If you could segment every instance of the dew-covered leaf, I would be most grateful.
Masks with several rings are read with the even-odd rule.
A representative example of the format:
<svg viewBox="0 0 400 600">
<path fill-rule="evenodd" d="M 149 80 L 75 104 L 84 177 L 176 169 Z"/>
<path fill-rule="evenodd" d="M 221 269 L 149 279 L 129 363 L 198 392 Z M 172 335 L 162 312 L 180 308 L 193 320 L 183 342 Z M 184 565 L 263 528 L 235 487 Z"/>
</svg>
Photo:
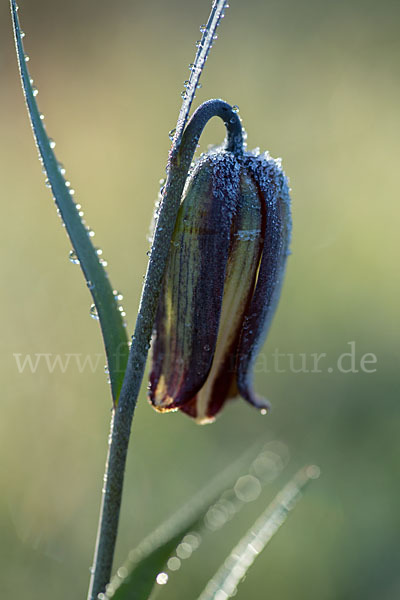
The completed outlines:
<svg viewBox="0 0 400 600">
<path fill-rule="evenodd" d="M 163 585 L 167 582 L 170 573 L 179 569 L 181 561 L 188 558 L 197 549 L 206 533 L 217 532 L 224 526 L 247 504 L 257 499 L 263 487 L 275 479 L 286 465 L 288 458 L 286 446 L 278 442 L 270 442 L 261 446 L 257 444 L 224 472 L 220 474 L 204 489 L 167 521 L 130 552 L 128 559 L 118 570 L 108 587 L 104 598 L 116 600 L 147 600 L 156 584 Z"/>
<path fill-rule="evenodd" d="M 319 468 L 313 465 L 305 467 L 299 471 L 279 493 L 235 547 L 203 591 L 198 600 L 226 600 L 236 595 L 238 585 L 246 575 L 250 567 L 285 521 L 289 513 L 294 507 L 300 498 L 305 487 L 312 479 L 316 479 L 319 475 Z"/>
<path fill-rule="evenodd" d="M 11 9 L 17 55 L 21 80 L 30 119 L 41 162 L 47 177 L 46 184 L 51 190 L 59 213 L 71 241 L 73 249 L 69 257 L 71 262 L 80 265 L 94 303 L 90 309 L 91 316 L 99 320 L 101 327 L 106 353 L 113 400 L 117 402 L 126 367 L 129 349 L 123 318 L 123 310 L 118 301 L 118 294 L 113 290 L 105 270 L 106 262 L 101 257 L 101 251 L 93 246 L 91 239 L 95 233 L 82 221 L 82 208 L 74 199 L 74 191 L 64 176 L 65 170 L 54 154 L 55 143 L 46 133 L 43 116 L 39 111 L 36 100 L 37 92 L 27 68 L 28 57 L 25 53 L 22 40 L 23 34 L 20 27 L 18 15 L 18 8 L 15 0 L 11 0 Z"/>
</svg>

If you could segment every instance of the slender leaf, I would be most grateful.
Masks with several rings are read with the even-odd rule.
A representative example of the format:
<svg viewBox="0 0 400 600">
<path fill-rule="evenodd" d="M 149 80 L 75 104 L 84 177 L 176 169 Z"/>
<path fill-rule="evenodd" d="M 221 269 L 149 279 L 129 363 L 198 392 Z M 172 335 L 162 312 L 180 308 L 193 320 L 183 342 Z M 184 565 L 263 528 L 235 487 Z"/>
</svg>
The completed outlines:
<svg viewBox="0 0 400 600">
<path fill-rule="evenodd" d="M 186 125 L 192 103 L 195 97 L 196 91 L 199 86 L 199 80 L 211 48 L 216 38 L 216 31 L 220 22 L 224 15 L 224 11 L 227 6 L 227 0 L 214 0 L 207 24 L 201 28 L 202 34 L 202 38 L 196 43 L 197 51 L 195 56 L 194 63 L 190 65 L 190 75 L 189 79 L 185 84 L 185 88 L 182 93 L 183 100 L 179 114 L 171 151 L 172 154 L 178 149 L 184 129 Z"/>
<path fill-rule="evenodd" d="M 113 600 L 148 600 L 158 576 L 165 577 L 163 572 L 169 559 L 182 540 L 186 549 L 190 543 L 199 539 L 197 533 L 204 530 L 217 531 L 229 521 L 246 503 L 256 499 L 264 485 L 270 482 L 279 474 L 286 464 L 285 457 L 280 455 L 275 442 L 264 445 L 260 451 L 260 443 L 256 444 L 237 461 L 217 477 L 205 488 L 131 552 L 125 564 L 120 568 L 108 587 L 104 598 L 113 598 Z M 239 472 L 243 475 L 238 478 Z"/>
<path fill-rule="evenodd" d="M 288 515 L 302 496 L 302 492 L 308 483 L 319 476 L 319 469 L 315 466 L 309 466 L 303 468 L 281 491 L 240 541 L 208 584 L 198 600 L 225 600 L 235 595 L 239 584 L 246 574 L 251 565 L 264 549 L 273 536 L 285 521 Z"/>
<path fill-rule="evenodd" d="M 11 9 L 17 55 L 22 85 L 34 136 L 42 163 L 60 215 L 64 223 L 73 247 L 74 259 L 79 262 L 85 277 L 86 283 L 91 293 L 95 307 L 92 311 L 92 316 L 98 316 L 104 341 L 114 402 L 117 402 L 125 371 L 129 352 L 126 331 L 118 302 L 101 261 L 91 241 L 92 232 L 84 223 L 79 215 L 80 207 L 74 201 L 70 188 L 67 184 L 63 175 L 65 171 L 57 160 L 53 150 L 54 144 L 47 134 L 44 126 L 43 117 L 39 111 L 35 98 L 36 92 L 33 87 L 33 82 L 28 71 L 27 62 L 28 58 L 24 51 L 21 30 L 17 13 L 18 9 L 15 0 L 11 0 Z"/>
</svg>

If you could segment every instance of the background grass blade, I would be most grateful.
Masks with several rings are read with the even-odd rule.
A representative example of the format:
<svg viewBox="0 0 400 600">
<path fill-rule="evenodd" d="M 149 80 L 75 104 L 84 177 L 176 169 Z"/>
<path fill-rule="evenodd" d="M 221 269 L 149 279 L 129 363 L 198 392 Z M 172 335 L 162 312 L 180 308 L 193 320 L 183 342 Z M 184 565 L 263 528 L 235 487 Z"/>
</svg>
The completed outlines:
<svg viewBox="0 0 400 600">
<path fill-rule="evenodd" d="M 235 595 L 239 584 L 257 557 L 264 549 L 273 536 L 285 521 L 289 513 L 300 498 L 303 490 L 309 481 L 319 476 L 319 468 L 315 466 L 309 466 L 303 468 L 282 490 L 232 551 L 227 559 L 210 581 L 198 600 L 225 600 Z"/>
<path fill-rule="evenodd" d="M 95 306 L 92 310 L 92 315 L 97 315 L 100 322 L 106 352 L 113 399 L 117 401 L 121 387 L 126 367 L 129 349 L 123 320 L 117 297 L 114 293 L 106 272 L 92 243 L 90 237 L 91 231 L 84 223 L 79 214 L 79 209 L 73 199 L 72 193 L 63 176 L 64 171 L 57 160 L 53 150 L 54 144 L 47 135 L 43 121 L 43 117 L 39 111 L 35 98 L 35 91 L 27 67 L 27 57 L 24 51 L 20 26 L 17 12 L 18 10 L 15 0 L 11 0 L 11 9 L 17 55 L 22 85 L 34 136 L 42 163 L 60 215 L 64 223 L 76 256 L 75 260 L 79 262 L 83 272 Z"/>
<path fill-rule="evenodd" d="M 248 503 L 256 499 L 264 485 L 275 479 L 286 465 L 286 458 L 279 453 L 279 443 L 272 442 L 261 447 L 259 442 L 227 469 L 217 477 L 188 503 L 144 540 L 139 546 L 132 551 L 124 565 L 120 568 L 108 587 L 105 597 L 115 600 L 146 600 L 150 596 L 159 575 L 167 579 L 166 564 L 183 541 L 182 551 L 191 553 L 200 543 L 199 532 L 217 531 L 226 524 Z M 173 559 L 179 563 L 178 556 Z"/>
</svg>

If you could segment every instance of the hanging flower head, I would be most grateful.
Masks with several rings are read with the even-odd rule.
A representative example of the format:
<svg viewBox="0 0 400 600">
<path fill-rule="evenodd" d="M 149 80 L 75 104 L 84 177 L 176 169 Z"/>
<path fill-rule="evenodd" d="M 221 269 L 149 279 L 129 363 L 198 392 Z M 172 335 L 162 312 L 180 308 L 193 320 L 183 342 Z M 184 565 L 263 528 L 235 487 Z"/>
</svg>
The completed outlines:
<svg viewBox="0 0 400 600">
<path fill-rule="evenodd" d="M 162 412 L 179 409 L 202 423 L 212 421 L 228 399 L 240 396 L 263 412 L 267 410 L 268 402 L 255 394 L 252 384 L 252 366 L 266 335 L 278 301 L 289 245 L 291 222 L 288 184 L 279 162 L 270 158 L 268 154 L 243 153 L 241 136 L 233 145 L 228 143 L 226 148 L 210 151 L 196 161 L 187 179 L 173 236 L 155 324 L 149 397 L 155 409 Z"/>
</svg>

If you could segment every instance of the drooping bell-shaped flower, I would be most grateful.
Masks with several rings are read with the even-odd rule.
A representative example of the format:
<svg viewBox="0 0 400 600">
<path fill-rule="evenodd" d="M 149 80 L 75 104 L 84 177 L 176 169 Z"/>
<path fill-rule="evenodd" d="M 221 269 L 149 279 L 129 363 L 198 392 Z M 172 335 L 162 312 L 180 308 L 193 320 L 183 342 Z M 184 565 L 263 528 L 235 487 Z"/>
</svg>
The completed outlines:
<svg viewBox="0 0 400 600">
<path fill-rule="evenodd" d="M 149 397 L 152 404 L 158 411 L 181 410 L 202 423 L 212 421 L 228 399 L 240 396 L 264 412 L 268 407 L 268 402 L 255 394 L 252 384 L 252 366 L 265 337 L 278 300 L 288 251 L 291 223 L 288 184 L 279 163 L 266 155 L 256 156 L 252 153 L 236 154 L 226 150 L 208 152 L 196 162 L 186 182 L 171 245 L 155 324 Z"/>
</svg>

